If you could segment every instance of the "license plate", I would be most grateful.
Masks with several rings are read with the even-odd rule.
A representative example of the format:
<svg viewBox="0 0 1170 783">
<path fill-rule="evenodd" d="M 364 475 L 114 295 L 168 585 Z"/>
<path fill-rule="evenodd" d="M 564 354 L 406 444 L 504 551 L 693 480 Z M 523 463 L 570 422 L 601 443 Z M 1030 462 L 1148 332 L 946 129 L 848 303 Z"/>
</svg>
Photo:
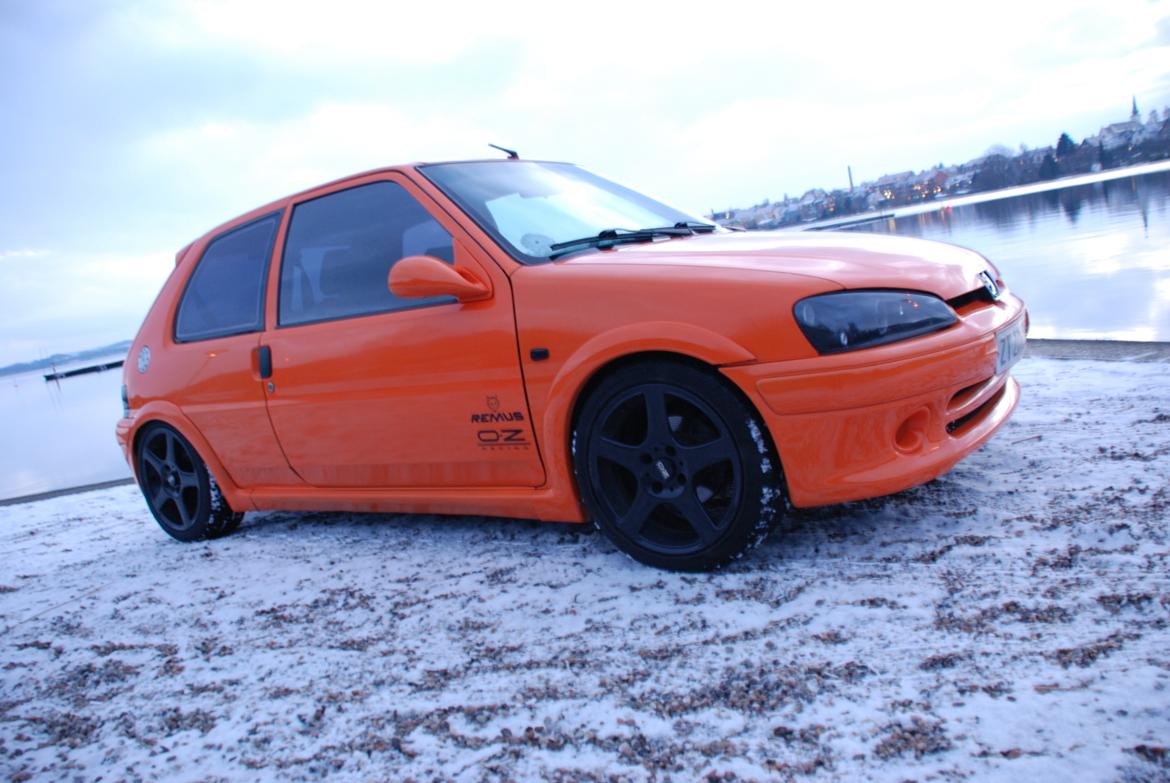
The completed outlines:
<svg viewBox="0 0 1170 783">
<path fill-rule="evenodd" d="M 997 357 L 995 374 L 999 375 L 1005 372 L 1021 359 L 1025 351 L 1026 341 L 1023 318 L 1019 318 L 1012 324 L 997 333 L 996 337 L 997 347 Z"/>
</svg>

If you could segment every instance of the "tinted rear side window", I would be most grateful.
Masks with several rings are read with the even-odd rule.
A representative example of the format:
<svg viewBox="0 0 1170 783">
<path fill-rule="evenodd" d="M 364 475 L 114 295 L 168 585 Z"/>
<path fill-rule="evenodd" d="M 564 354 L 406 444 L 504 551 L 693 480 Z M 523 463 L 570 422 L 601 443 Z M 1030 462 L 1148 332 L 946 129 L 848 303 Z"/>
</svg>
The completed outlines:
<svg viewBox="0 0 1170 783">
<path fill-rule="evenodd" d="M 236 229 L 215 239 L 209 244 L 190 279 L 181 300 L 176 321 L 175 340 L 185 342 L 257 331 L 263 329 L 263 304 L 264 278 L 279 220 L 278 213 Z"/>
<path fill-rule="evenodd" d="M 401 299 L 390 293 L 386 284 L 392 264 L 405 256 L 425 254 L 453 263 L 452 236 L 399 184 L 388 182 L 378 182 L 334 193 L 300 204 L 294 209 L 287 237 L 281 271 L 279 324 L 290 325 L 330 320 L 457 301 L 452 297 Z"/>
</svg>

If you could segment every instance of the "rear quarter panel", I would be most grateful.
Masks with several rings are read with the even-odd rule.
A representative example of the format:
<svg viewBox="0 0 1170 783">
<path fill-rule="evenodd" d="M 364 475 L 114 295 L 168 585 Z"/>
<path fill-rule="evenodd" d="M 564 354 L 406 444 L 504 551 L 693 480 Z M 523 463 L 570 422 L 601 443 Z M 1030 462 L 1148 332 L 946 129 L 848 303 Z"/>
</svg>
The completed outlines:
<svg viewBox="0 0 1170 783">
<path fill-rule="evenodd" d="M 119 428 L 119 440 L 125 438 L 126 457 L 134 469 L 134 441 L 142 428 L 153 421 L 163 421 L 181 433 L 203 458 L 233 508 L 243 510 L 252 507 L 243 486 L 254 482 L 300 484 L 300 479 L 291 472 L 273 437 L 251 438 L 258 426 L 268 428 L 258 377 L 252 366 L 252 350 L 259 341 L 259 332 L 183 344 L 174 340 L 174 319 L 187 282 L 210 241 L 225 232 L 284 207 L 280 201 L 253 210 L 209 231 L 177 253 L 175 266 L 147 314 L 133 342 L 123 372 L 131 415 L 127 426 Z M 240 403 L 236 388 L 255 385 L 254 404 Z M 149 347 L 151 358 L 147 372 L 138 372 L 137 361 L 142 347 Z"/>
</svg>

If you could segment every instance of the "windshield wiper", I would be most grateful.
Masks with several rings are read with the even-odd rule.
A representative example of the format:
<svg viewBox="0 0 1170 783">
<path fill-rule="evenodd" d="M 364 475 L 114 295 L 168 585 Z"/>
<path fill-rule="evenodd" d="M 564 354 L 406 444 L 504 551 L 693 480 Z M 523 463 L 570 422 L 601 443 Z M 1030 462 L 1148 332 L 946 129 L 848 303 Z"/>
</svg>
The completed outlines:
<svg viewBox="0 0 1170 783">
<path fill-rule="evenodd" d="M 632 229 L 614 228 L 602 230 L 598 234 L 551 244 L 549 248 L 553 251 L 548 257 L 552 260 L 568 252 L 586 247 L 593 246 L 599 249 L 608 249 L 619 243 L 651 241 L 655 238 L 665 236 L 690 236 L 697 233 L 708 233 L 714 231 L 716 227 L 709 224 L 691 221 L 687 222 L 680 221 L 672 226 Z"/>
<path fill-rule="evenodd" d="M 636 230 L 617 228 L 603 229 L 597 234 L 550 244 L 549 249 L 555 251 L 549 254 L 550 260 L 577 249 L 592 246 L 602 249 L 608 249 L 617 244 L 629 242 L 642 242 L 649 241 L 658 236 L 671 235 L 676 235 L 677 229 L 658 229 Z"/>
<path fill-rule="evenodd" d="M 695 221 L 681 221 L 674 224 L 671 228 L 679 230 L 679 235 L 686 235 L 708 233 L 712 233 L 717 229 L 717 225 Z M 646 229 L 656 231 L 669 229 Z"/>
<path fill-rule="evenodd" d="M 658 236 L 690 236 L 696 234 L 707 233 L 711 233 L 716 230 L 717 226 L 706 223 L 694 221 L 679 221 L 672 226 L 656 227 L 639 229 L 639 231 L 646 232 L 652 232 Z"/>
</svg>

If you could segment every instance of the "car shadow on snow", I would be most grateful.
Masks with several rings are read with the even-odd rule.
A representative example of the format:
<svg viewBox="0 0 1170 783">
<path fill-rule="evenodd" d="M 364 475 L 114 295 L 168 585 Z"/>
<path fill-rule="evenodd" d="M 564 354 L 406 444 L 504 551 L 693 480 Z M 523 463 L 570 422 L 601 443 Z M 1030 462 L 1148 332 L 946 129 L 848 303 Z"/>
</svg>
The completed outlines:
<svg viewBox="0 0 1170 783">
<path fill-rule="evenodd" d="M 623 564 L 630 561 L 590 524 L 557 523 L 518 518 L 426 514 L 270 511 L 250 513 L 237 535 L 255 541 L 293 538 L 325 545 L 329 541 L 376 547 L 425 547 L 431 555 L 446 559 L 492 556 L 497 547 L 518 554 L 585 562 L 599 557 Z M 912 557 L 920 550 L 929 550 L 965 528 L 969 518 L 988 513 L 980 509 L 980 499 L 960 474 L 959 480 L 948 476 L 897 494 L 872 500 L 807 509 L 790 509 L 760 548 L 723 569 L 730 573 L 745 574 L 783 569 L 786 560 L 819 560 L 900 559 L 896 545 L 902 545 L 902 554 Z"/>
</svg>

